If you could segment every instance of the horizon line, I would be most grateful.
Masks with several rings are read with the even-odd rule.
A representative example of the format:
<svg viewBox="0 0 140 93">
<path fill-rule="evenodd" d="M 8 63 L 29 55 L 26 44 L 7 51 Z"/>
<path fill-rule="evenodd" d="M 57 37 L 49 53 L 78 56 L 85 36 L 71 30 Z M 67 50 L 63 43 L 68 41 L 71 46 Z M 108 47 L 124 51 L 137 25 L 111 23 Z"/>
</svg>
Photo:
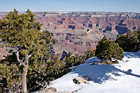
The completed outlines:
<svg viewBox="0 0 140 93">
<path fill-rule="evenodd" d="M 81 11 L 83 10 L 79 10 L 71 11 L 73 10 L 63 11 L 59 10 L 61 11 L 51 11 L 47 10 L 45 11 L 43 10 L 33 11 L 29 9 L 31 12 L 99 12 L 112 13 L 140 13 L 140 12 L 126 11 L 128 12 L 124 11 L 126 12 L 120 11 L 97 11 L 85 10 Z M 6 13 L 11 11 L 0 11 L 1 12 L 5 12 Z M 18 12 L 27 12 L 25 11 L 19 11 L 16 9 Z M 11 10 L 12 11 L 15 9 Z"/>
</svg>

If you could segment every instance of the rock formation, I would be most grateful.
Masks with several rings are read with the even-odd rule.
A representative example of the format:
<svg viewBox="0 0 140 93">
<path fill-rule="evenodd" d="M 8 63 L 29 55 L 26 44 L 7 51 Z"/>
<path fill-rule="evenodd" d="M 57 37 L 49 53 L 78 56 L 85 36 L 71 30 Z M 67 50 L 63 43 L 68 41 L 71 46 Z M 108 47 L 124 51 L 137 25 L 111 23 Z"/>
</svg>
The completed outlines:
<svg viewBox="0 0 140 93">
<path fill-rule="evenodd" d="M 53 35 L 56 40 L 57 38 L 59 42 L 56 44 L 54 48 L 57 56 L 60 56 L 64 50 L 65 51 L 67 52 L 70 51 L 74 53 L 82 54 L 86 51 L 95 49 L 98 41 L 102 39 L 103 35 L 107 36 L 108 38 L 115 39 L 118 34 L 125 34 L 126 32 L 136 30 L 140 28 L 140 13 L 118 12 L 34 12 L 34 13 L 36 16 L 36 21 L 37 21 L 43 24 L 42 29 L 43 30 L 49 30 Z M 0 14 L 0 18 L 4 18 L 2 17 L 7 13 L 1 12 Z"/>
<path fill-rule="evenodd" d="M 74 78 L 73 81 L 75 84 L 88 84 L 90 80 L 90 78 L 86 77 L 76 77 L 78 78 Z"/>
</svg>

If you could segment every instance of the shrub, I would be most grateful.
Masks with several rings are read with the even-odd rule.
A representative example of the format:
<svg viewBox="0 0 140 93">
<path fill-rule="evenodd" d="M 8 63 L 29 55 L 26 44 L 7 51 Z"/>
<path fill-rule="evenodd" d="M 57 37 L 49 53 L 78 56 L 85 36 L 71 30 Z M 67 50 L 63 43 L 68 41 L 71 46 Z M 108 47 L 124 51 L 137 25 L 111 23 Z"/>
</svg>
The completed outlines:
<svg viewBox="0 0 140 93">
<path fill-rule="evenodd" d="M 104 61 L 109 61 L 107 60 L 112 61 L 112 58 L 120 60 L 122 60 L 123 56 L 124 57 L 123 53 L 123 49 L 120 47 L 118 47 L 120 46 L 112 41 L 106 39 L 108 38 L 104 37 L 100 42 L 99 40 L 97 47 L 96 48 L 95 55 L 100 59 Z"/>
<path fill-rule="evenodd" d="M 133 32 L 129 32 L 125 35 L 118 35 L 117 40 L 116 38 L 116 43 L 118 43 L 120 47 L 122 47 L 125 52 L 134 52 L 139 50 L 140 48 L 140 32 L 139 31 L 135 31 Z"/>
</svg>

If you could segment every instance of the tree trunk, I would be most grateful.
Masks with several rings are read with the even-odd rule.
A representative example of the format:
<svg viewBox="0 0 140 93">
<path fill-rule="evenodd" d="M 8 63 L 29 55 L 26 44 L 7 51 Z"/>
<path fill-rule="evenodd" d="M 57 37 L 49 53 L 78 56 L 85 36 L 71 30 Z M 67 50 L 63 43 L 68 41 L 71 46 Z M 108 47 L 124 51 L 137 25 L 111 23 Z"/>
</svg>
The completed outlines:
<svg viewBox="0 0 140 93">
<path fill-rule="evenodd" d="M 28 70 L 28 64 L 30 56 L 28 55 L 26 55 L 24 60 L 24 64 L 23 67 L 24 65 L 23 69 L 22 80 L 22 87 L 23 93 L 27 93 L 27 82 L 26 78 Z"/>
<path fill-rule="evenodd" d="M 32 55 L 33 54 L 27 55 L 21 60 L 19 58 L 19 52 L 17 52 L 16 55 L 18 63 L 19 63 L 23 65 L 23 71 L 21 85 L 22 83 L 22 89 L 23 93 L 28 93 L 27 88 L 27 79 L 26 78 L 28 70 L 28 65 L 29 59 Z M 24 61 L 23 62 L 23 60 L 24 60 Z"/>
<path fill-rule="evenodd" d="M 28 65 L 25 65 L 23 68 L 22 80 L 21 84 L 22 82 L 22 89 L 23 93 L 27 93 L 27 83 L 26 78 L 28 69 Z"/>
</svg>

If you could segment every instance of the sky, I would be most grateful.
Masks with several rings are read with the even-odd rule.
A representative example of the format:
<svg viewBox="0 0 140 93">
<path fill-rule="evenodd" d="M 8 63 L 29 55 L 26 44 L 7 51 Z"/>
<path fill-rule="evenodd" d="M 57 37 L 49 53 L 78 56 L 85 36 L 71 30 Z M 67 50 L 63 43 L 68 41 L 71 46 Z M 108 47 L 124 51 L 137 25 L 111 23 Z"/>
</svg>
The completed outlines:
<svg viewBox="0 0 140 93">
<path fill-rule="evenodd" d="M 140 0 L 0 0 L 0 11 L 3 12 L 8 12 L 14 10 L 12 9 L 17 9 L 19 11 L 27 11 L 25 10 L 30 9 L 32 11 L 92 11 L 109 12 L 135 12 L 140 13 Z"/>
</svg>

